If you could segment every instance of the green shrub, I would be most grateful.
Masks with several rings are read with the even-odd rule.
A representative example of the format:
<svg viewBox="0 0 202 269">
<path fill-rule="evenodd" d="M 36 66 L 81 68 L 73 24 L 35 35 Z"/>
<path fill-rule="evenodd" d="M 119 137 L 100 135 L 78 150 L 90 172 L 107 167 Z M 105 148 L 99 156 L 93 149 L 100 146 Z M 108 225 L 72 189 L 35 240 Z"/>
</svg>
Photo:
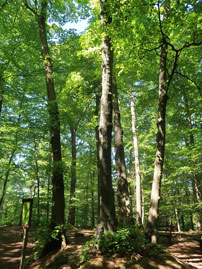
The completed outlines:
<svg viewBox="0 0 202 269">
<path fill-rule="evenodd" d="M 160 252 L 161 254 L 164 250 L 165 249 L 161 246 L 157 244 L 147 243 L 146 242 L 145 249 L 145 253 L 149 256 L 151 256 L 158 255 Z"/>
<path fill-rule="evenodd" d="M 35 259 L 36 260 L 39 256 L 47 243 L 54 239 L 58 240 L 57 237 L 58 233 L 63 229 L 70 229 L 70 226 L 68 225 L 61 225 L 57 226 L 53 229 L 51 229 L 46 226 L 42 226 L 38 228 L 33 237 L 32 242 L 35 243 L 33 255 L 33 259 Z"/>
<path fill-rule="evenodd" d="M 98 240 L 98 246 L 102 253 L 111 255 L 112 254 L 117 253 L 121 255 L 129 254 L 133 252 L 141 253 L 143 250 L 145 241 L 143 233 L 142 233 L 138 227 L 134 225 L 135 226 L 132 226 L 124 227 L 117 231 L 113 233 L 109 232 L 103 233 Z"/>
</svg>

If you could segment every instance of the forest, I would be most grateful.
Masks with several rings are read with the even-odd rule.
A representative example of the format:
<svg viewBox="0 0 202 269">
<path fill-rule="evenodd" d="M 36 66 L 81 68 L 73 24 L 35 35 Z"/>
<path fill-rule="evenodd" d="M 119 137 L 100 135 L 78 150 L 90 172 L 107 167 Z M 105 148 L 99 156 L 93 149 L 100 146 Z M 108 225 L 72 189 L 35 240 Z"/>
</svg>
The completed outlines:
<svg viewBox="0 0 202 269">
<path fill-rule="evenodd" d="M 124 253 L 143 248 L 146 253 L 160 251 L 159 242 L 160 234 L 169 230 L 170 238 L 172 233 L 191 232 L 199 234 L 202 230 L 202 19 L 202 2 L 198 0 L 1 0 L 0 5 L 0 181 L 0 228 L 20 225 L 22 199 L 33 198 L 32 218 L 31 225 L 37 229 L 35 241 L 44 242 L 42 253 L 64 247 L 71 242 L 67 233 L 73 229 L 90 229 L 95 236 L 93 246 L 110 253 L 112 246 L 110 242 L 119 238 L 116 252 Z M 144 237 L 147 247 L 139 246 L 137 241 Z M 80 26 L 87 24 L 81 30 L 72 28 L 71 23 Z M 129 241 L 127 247 L 119 243 Z M 127 240 L 136 234 L 134 241 Z M 202 246 L 202 236 L 198 241 Z M 88 268 L 106 268 L 97 266 Z M 149 267 L 130 267 L 134 268 L 151 268 Z"/>
</svg>

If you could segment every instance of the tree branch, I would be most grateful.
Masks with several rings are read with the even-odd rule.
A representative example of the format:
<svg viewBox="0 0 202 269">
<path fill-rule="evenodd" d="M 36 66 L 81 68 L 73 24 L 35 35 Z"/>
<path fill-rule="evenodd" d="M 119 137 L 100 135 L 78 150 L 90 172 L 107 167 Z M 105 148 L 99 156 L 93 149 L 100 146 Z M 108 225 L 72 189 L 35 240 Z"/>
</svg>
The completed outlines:
<svg viewBox="0 0 202 269">
<path fill-rule="evenodd" d="M 27 2 L 27 0 L 23 0 L 24 4 L 28 10 L 29 9 L 35 16 L 37 14 L 36 10 L 33 9 Z"/>
<path fill-rule="evenodd" d="M 185 78 L 194 84 L 198 90 L 201 98 L 202 98 L 202 88 L 200 88 L 198 84 L 192 79 L 186 75 L 185 75 L 178 71 L 175 72 L 175 73 Z"/>
<path fill-rule="evenodd" d="M 2 5 L 0 9 L 0 13 L 1 12 L 7 3 L 7 0 L 5 0 L 5 1 Z"/>
<path fill-rule="evenodd" d="M 96 94 L 94 94 L 89 101 L 86 106 L 83 110 L 81 114 L 76 123 L 76 127 L 75 128 L 77 129 L 80 122 L 83 116 L 87 110 L 91 103 L 94 98 L 95 98 Z"/>
<path fill-rule="evenodd" d="M 167 89 L 168 90 L 173 77 L 176 69 L 177 67 L 177 61 L 179 56 L 179 52 L 177 50 L 176 52 L 174 62 L 171 74 L 169 78 L 169 80 L 166 87 Z"/>
</svg>

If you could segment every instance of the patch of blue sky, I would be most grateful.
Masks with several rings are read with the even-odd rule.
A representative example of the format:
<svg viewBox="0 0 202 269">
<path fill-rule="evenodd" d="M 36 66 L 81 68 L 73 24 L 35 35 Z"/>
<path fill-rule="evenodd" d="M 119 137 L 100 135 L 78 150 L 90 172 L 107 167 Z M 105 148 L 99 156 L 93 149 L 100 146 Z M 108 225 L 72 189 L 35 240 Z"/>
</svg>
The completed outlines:
<svg viewBox="0 0 202 269">
<path fill-rule="evenodd" d="M 61 27 L 65 30 L 75 29 L 78 34 L 84 33 L 86 30 L 89 24 L 89 23 L 88 19 L 83 19 L 85 20 L 81 20 L 77 22 L 69 22 L 67 23 L 63 26 Z"/>
</svg>

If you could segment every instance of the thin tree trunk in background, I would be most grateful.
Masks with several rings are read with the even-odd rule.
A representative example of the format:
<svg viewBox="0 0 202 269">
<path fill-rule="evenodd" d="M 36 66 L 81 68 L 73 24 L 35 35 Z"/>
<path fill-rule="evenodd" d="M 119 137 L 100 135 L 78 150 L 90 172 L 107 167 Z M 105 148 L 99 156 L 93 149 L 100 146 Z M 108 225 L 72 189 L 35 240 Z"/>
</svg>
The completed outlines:
<svg viewBox="0 0 202 269">
<path fill-rule="evenodd" d="M 8 164 L 8 166 L 5 177 L 3 185 L 2 193 L 0 199 L 0 211 L 1 211 L 3 207 L 3 203 L 4 199 L 6 193 L 7 185 L 8 182 L 11 169 L 11 164 L 12 162 L 17 148 L 15 147 L 11 153 Z"/>
<path fill-rule="evenodd" d="M 117 192 L 119 208 L 119 222 L 121 225 L 124 224 L 129 224 L 133 223 L 132 212 L 131 206 L 130 203 L 130 198 L 128 188 L 127 174 L 126 169 L 124 152 L 123 137 L 123 132 L 121 124 L 120 113 L 119 105 L 118 102 L 118 98 L 117 87 L 115 79 L 114 78 L 113 93 L 113 109 L 114 131 L 114 136 L 115 154 L 116 168 L 118 180 L 118 187 Z"/>
<path fill-rule="evenodd" d="M 184 217 L 182 213 L 181 215 L 181 221 L 182 227 L 182 231 L 185 231 L 185 226 Z"/>
<path fill-rule="evenodd" d="M 190 133 L 189 140 L 189 146 L 191 153 L 191 155 L 194 150 L 195 146 L 195 140 L 193 132 L 193 128 L 190 110 L 188 101 L 185 91 L 184 93 L 184 100 L 187 117 L 188 124 Z M 200 179 L 198 174 L 196 171 L 193 171 L 192 174 L 192 185 L 194 201 L 195 203 L 200 204 L 202 201 L 202 195 L 200 185 Z M 197 218 L 197 228 L 200 230 L 202 230 L 202 215 L 200 207 L 199 209 L 196 213 L 197 213 L 196 220 Z M 193 170 L 195 170 L 195 169 L 197 165 L 197 161 L 192 157 L 191 158 L 191 162 Z"/>
<path fill-rule="evenodd" d="M 49 154 L 49 163 L 47 171 L 47 177 L 48 175 L 47 179 L 48 181 L 47 192 L 47 196 L 46 211 L 46 220 L 47 224 L 49 223 L 49 219 L 50 203 L 50 191 L 51 175 L 51 169 L 52 157 L 50 152 Z"/>
<path fill-rule="evenodd" d="M 34 153 L 35 169 L 35 176 L 37 183 L 37 223 L 39 226 L 40 222 L 40 187 L 39 172 L 38 164 L 37 151 L 37 146 L 36 141 L 34 136 Z"/>
<path fill-rule="evenodd" d="M 112 126 L 112 87 L 113 65 L 113 52 L 111 48 L 111 42 L 109 36 L 105 35 L 102 42 L 102 87 L 101 108 L 99 130 L 99 162 L 100 170 L 99 168 L 100 190 L 100 211 L 96 234 L 98 238 L 102 232 L 112 231 L 110 232 L 116 231 L 117 223 L 115 213 L 114 194 L 112 184 L 111 155 Z M 105 28 L 111 21 L 110 17 L 105 20 L 103 6 L 108 2 L 105 0 L 100 0 L 100 14 L 102 23 Z"/>
<path fill-rule="evenodd" d="M 49 213 L 50 203 L 49 201 L 50 197 L 50 193 L 49 195 L 50 191 L 50 178 L 48 175 L 48 184 L 47 193 L 47 197 L 46 212 L 46 222 L 49 223 Z"/>
<path fill-rule="evenodd" d="M 142 197 L 142 201 L 141 199 L 142 203 L 142 225 L 144 225 L 144 211 L 145 213 L 144 208 L 144 202 L 145 204 L 144 198 L 144 194 L 143 185 L 141 191 Z M 141 183 L 141 185 L 142 185 L 142 184 Z"/>
<path fill-rule="evenodd" d="M 72 157 L 71 170 L 71 175 L 70 192 L 69 207 L 68 222 L 72 225 L 74 226 L 75 225 L 76 213 L 75 201 L 76 195 L 76 185 L 77 181 L 76 168 L 77 149 L 76 144 L 76 136 L 79 124 L 83 116 L 87 110 L 91 102 L 94 98 L 94 95 L 89 101 L 77 120 L 74 125 L 70 124 L 71 142 Z"/>
<path fill-rule="evenodd" d="M 69 209 L 68 222 L 72 225 L 74 226 L 75 224 L 75 198 L 76 180 L 77 180 L 76 175 L 76 128 L 72 127 L 70 127 L 71 135 L 72 156 L 71 173 L 71 181 L 70 192 Z"/>
<path fill-rule="evenodd" d="M 178 211 L 177 207 L 176 203 L 177 204 L 175 200 L 175 215 L 177 227 L 177 231 L 180 232 L 181 232 L 180 224 L 179 219 Z"/>
<path fill-rule="evenodd" d="M 190 213 L 190 220 L 191 226 L 191 230 L 194 230 L 194 228 L 193 215 L 191 211 Z"/>
<path fill-rule="evenodd" d="M 0 215 L 2 215 L 3 204 L 5 195 L 6 194 L 7 184 L 8 182 L 11 169 L 11 165 L 17 149 L 18 140 L 19 128 L 21 116 L 21 114 L 19 114 L 16 126 L 17 129 L 16 130 L 14 138 L 14 147 L 11 153 L 8 163 L 8 167 L 5 176 L 5 180 L 4 178 L 2 193 L 0 199 Z M 20 109 L 22 109 L 22 105 L 23 101 L 22 100 L 20 107 Z"/>
<path fill-rule="evenodd" d="M 89 173 L 86 184 L 85 195 L 85 207 L 84 214 L 85 212 L 84 216 L 85 222 L 85 227 L 89 226 L 88 225 L 88 198 L 89 184 L 89 179 L 91 176 L 91 171 L 89 171 Z"/>
<path fill-rule="evenodd" d="M 91 176 L 90 181 L 91 179 L 90 185 L 91 183 L 91 227 L 94 228 L 95 226 L 95 211 L 94 202 L 95 204 L 94 195 L 94 186 L 93 182 L 94 178 L 94 170 L 93 173 Z"/>
<path fill-rule="evenodd" d="M 136 185 L 136 223 L 141 225 L 142 223 L 142 191 L 141 176 L 140 171 L 139 156 L 138 141 L 136 129 L 136 121 L 135 108 L 132 94 L 130 95 L 131 105 L 131 110 L 132 124 L 133 140 L 134 146 L 135 164 Z"/>
</svg>

